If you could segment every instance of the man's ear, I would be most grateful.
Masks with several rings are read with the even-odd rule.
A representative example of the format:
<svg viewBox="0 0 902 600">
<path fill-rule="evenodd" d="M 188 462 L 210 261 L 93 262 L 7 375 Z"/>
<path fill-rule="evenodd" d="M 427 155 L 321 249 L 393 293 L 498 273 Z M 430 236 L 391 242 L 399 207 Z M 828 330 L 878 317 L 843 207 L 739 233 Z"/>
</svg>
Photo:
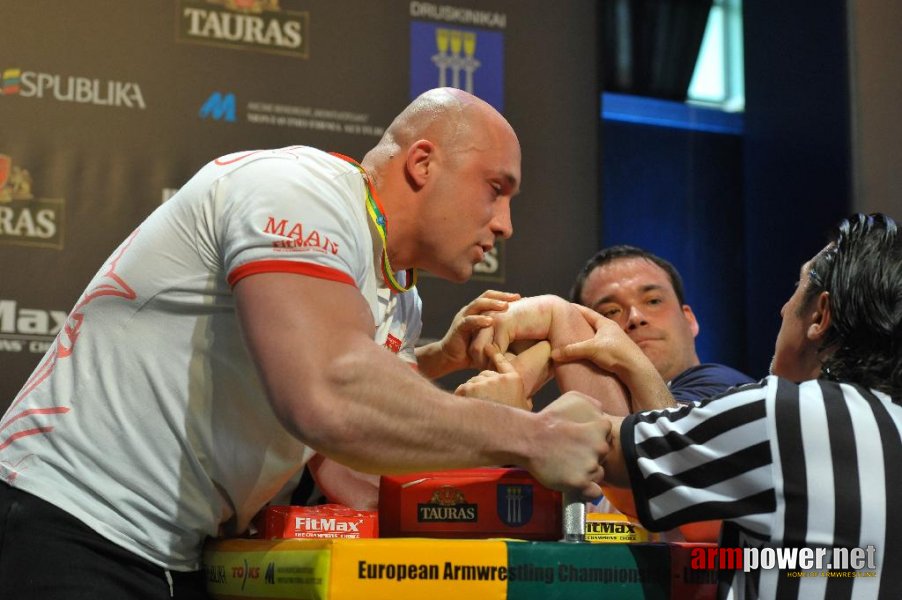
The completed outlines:
<svg viewBox="0 0 902 600">
<path fill-rule="evenodd" d="M 831 322 L 831 310 L 829 292 L 823 290 L 814 301 L 812 311 L 809 313 L 811 321 L 807 330 L 807 336 L 810 340 L 815 341 L 822 340 L 830 328 Z"/>
<path fill-rule="evenodd" d="M 682 306 L 682 311 L 686 320 L 689 325 L 694 338 L 698 335 L 700 328 L 697 320 L 691 308 L 687 303 Z"/>
<path fill-rule="evenodd" d="M 435 144 L 429 140 L 421 139 L 413 143 L 408 149 L 406 157 L 405 167 L 410 181 L 418 188 L 422 187 L 426 184 L 433 166 L 433 162 L 435 150 Z"/>
</svg>

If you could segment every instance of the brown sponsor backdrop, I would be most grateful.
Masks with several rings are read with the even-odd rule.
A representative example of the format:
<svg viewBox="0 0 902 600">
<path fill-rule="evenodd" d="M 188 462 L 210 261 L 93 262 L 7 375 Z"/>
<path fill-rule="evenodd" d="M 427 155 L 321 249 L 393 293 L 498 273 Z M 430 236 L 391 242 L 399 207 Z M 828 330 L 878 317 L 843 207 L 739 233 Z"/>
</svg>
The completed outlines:
<svg viewBox="0 0 902 600">
<path fill-rule="evenodd" d="M 87 282 L 118 242 L 204 163 L 224 153 L 242 149 L 305 144 L 360 157 L 417 90 L 413 64 L 428 64 L 439 45 L 415 42 L 411 32 L 441 28 L 476 34 L 475 59 L 482 58 L 483 70 L 472 91 L 486 90 L 518 131 L 523 148 L 523 192 L 514 202 L 515 235 L 469 284 L 455 285 L 428 276 L 421 278 L 426 337 L 439 337 L 458 308 L 489 287 L 526 293 L 566 293 L 575 271 L 598 244 L 598 99 L 595 1 L 585 0 L 551 3 L 540 0 L 458 0 L 451 4 L 381 0 L 170 0 L 166 2 L 34 1 L 3 4 L 0 14 L 4 32 L 0 39 L 0 307 L 0 408 L 5 410 L 47 348 Z M 257 34 L 246 27 L 256 16 Z"/>
</svg>

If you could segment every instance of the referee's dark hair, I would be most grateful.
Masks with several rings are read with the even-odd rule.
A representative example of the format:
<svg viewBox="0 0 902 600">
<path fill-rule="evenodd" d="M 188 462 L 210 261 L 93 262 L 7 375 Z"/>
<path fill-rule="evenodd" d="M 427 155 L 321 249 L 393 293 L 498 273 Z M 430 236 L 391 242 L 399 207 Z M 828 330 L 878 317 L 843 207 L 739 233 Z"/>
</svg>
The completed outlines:
<svg viewBox="0 0 902 600">
<path fill-rule="evenodd" d="M 833 351 L 823 361 L 822 374 L 827 379 L 852 382 L 885 392 L 895 398 L 902 396 L 902 237 L 894 220 L 881 212 L 868 215 L 858 213 L 840 223 L 829 246 L 812 260 L 803 307 L 822 291 L 828 292 L 831 311 L 831 324 L 821 348 Z"/>
<path fill-rule="evenodd" d="M 570 292 L 570 302 L 581 304 L 581 296 L 585 282 L 591 272 L 596 268 L 615 260 L 629 258 L 640 258 L 650 261 L 666 272 L 670 280 L 678 301 L 681 306 L 685 303 L 683 281 L 677 269 L 668 261 L 652 253 L 638 247 L 627 245 L 616 245 L 601 250 L 589 259 L 578 274 Z"/>
</svg>

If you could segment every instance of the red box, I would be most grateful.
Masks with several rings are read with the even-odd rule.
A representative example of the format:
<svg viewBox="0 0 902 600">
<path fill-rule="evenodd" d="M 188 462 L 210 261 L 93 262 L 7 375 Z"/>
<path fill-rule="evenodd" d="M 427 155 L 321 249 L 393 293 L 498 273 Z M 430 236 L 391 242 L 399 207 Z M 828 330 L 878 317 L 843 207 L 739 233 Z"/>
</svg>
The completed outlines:
<svg viewBox="0 0 902 600">
<path fill-rule="evenodd" d="M 488 538 L 504 537 L 534 540 L 560 540 L 562 536 L 562 498 L 559 492 L 544 487 L 525 470 L 501 468 L 481 468 L 411 474 L 400 476 L 385 476 L 381 477 L 379 505 L 380 535 L 386 537 Z"/>
<path fill-rule="evenodd" d="M 335 504 L 327 504 L 316 506 L 305 507 L 299 506 L 267 506 L 258 516 L 255 521 L 258 531 L 257 537 L 265 539 L 326 538 L 378 538 L 378 513 L 374 511 L 362 511 Z"/>
</svg>

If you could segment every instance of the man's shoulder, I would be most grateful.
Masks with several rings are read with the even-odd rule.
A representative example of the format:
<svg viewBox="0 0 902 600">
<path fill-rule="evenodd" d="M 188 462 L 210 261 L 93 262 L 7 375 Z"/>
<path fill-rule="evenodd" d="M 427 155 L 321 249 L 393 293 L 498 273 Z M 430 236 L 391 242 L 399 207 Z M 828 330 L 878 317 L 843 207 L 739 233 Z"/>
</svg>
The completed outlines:
<svg viewBox="0 0 902 600">
<path fill-rule="evenodd" d="M 292 213 L 303 210 L 308 220 L 312 220 L 309 211 L 316 206 L 328 207 L 324 216 L 336 217 L 335 209 L 356 214 L 356 225 L 366 223 L 365 198 L 365 181 L 357 167 L 343 159 L 318 149 L 306 146 L 291 146 L 285 148 L 239 152 L 221 157 L 207 164 L 198 174 L 200 180 L 202 197 L 219 197 L 224 205 L 241 205 L 246 207 L 235 214 L 263 206 L 279 209 L 289 221 Z M 219 186 L 219 194 L 208 193 L 215 186 Z"/>
<path fill-rule="evenodd" d="M 736 369 L 726 365 L 718 363 L 702 363 L 687 369 L 673 379 L 674 384 L 682 380 L 722 380 L 732 382 L 731 385 L 735 385 L 754 381 L 754 379 L 746 374 Z"/>
<path fill-rule="evenodd" d="M 258 185 L 267 181 L 257 179 L 262 169 L 269 177 L 283 173 L 288 177 L 292 177 L 300 173 L 316 173 L 318 177 L 327 180 L 359 173 L 357 167 L 345 160 L 322 150 L 308 146 L 289 146 L 281 148 L 238 151 L 218 157 L 206 164 L 200 173 L 206 173 L 215 179 L 227 175 L 233 178 L 253 177 Z"/>
<path fill-rule="evenodd" d="M 669 384 L 671 393 L 676 401 L 683 404 L 694 403 L 719 395 L 737 386 L 754 382 L 753 378 L 731 367 L 717 363 L 703 363 L 689 368 L 671 380 Z"/>
</svg>

